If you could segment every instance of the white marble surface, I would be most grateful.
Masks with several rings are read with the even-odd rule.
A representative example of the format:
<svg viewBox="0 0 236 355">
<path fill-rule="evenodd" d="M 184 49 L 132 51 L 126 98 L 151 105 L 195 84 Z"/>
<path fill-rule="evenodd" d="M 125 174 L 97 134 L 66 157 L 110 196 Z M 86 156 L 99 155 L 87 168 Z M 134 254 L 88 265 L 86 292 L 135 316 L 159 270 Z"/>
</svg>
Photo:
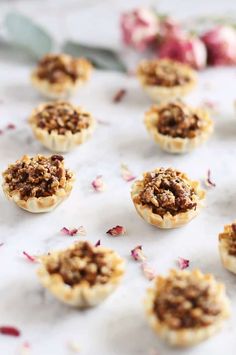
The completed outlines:
<svg viewBox="0 0 236 355">
<path fill-rule="evenodd" d="M 200 355 L 205 354 L 235 354 L 236 340 L 235 336 L 236 318 L 236 278 L 221 267 L 217 246 L 217 237 L 224 225 L 235 220 L 236 170 L 234 159 L 236 152 L 236 119 L 233 114 L 233 102 L 236 90 L 236 69 L 211 69 L 201 74 L 198 89 L 189 97 L 188 101 L 197 104 L 205 100 L 217 101 L 221 114 L 214 116 L 216 127 L 213 137 L 207 144 L 188 155 L 174 156 L 161 152 L 148 136 L 143 125 L 143 114 L 151 104 L 148 98 L 143 94 L 134 78 L 127 78 L 120 74 L 95 72 L 90 83 L 79 91 L 72 101 L 84 105 L 98 118 L 107 121 L 110 125 L 99 125 L 93 138 L 83 146 L 65 156 L 66 164 L 76 172 L 77 180 L 70 198 L 52 213 L 40 215 L 32 215 L 17 208 L 6 200 L 0 191 L 0 242 L 5 243 L 0 249 L 0 324 L 16 325 L 22 332 L 21 338 L 0 337 L 0 355 L 20 354 L 21 343 L 28 341 L 31 345 L 31 355 L 63 355 L 72 354 L 66 344 L 74 339 L 80 346 L 82 355 L 133 355 L 170 354 Z M 151 284 L 143 277 L 138 264 L 129 258 L 130 250 L 138 244 L 142 244 L 146 255 L 158 273 L 165 273 L 171 268 L 176 267 L 176 259 L 180 256 L 190 259 L 192 269 L 198 267 L 203 271 L 213 273 L 217 279 L 224 281 L 232 304 L 232 316 L 220 333 L 197 347 L 183 351 L 170 349 L 158 340 L 147 324 L 142 303 L 146 288 Z M 108 300 L 96 308 L 81 312 L 63 305 L 42 289 L 35 274 L 36 265 L 30 263 L 21 255 L 24 250 L 31 254 L 45 253 L 53 249 L 65 247 L 81 237 L 63 237 L 59 232 L 63 226 L 73 227 L 84 225 L 88 232 L 87 238 L 95 243 L 99 238 L 103 244 L 117 250 L 127 261 L 127 270 L 124 282 Z M 149 226 L 137 216 L 129 196 L 130 184 L 121 179 L 119 167 L 122 162 L 127 163 L 132 171 L 138 175 L 143 171 L 160 166 L 172 166 L 183 170 L 193 178 L 203 180 L 209 167 L 217 185 L 215 189 L 208 190 L 206 207 L 199 216 L 184 228 L 171 231 L 162 231 Z M 7 164 L 26 154 L 48 153 L 33 139 L 26 120 L 32 108 L 42 100 L 31 87 L 28 79 L 32 64 L 23 57 L 0 49 L 0 130 L 10 123 L 16 123 L 16 130 L 5 132 L 0 138 L 0 170 L 6 169 Z M 107 192 L 98 194 L 91 191 L 90 184 L 97 174 L 102 174 L 108 186 Z M 127 235 L 119 238 L 110 238 L 105 233 L 108 228 L 117 224 L 127 227 Z M 11 3 L 29 12 L 40 7 L 39 2 L 20 1 Z M 119 89 L 125 87 L 128 93 L 123 102 L 117 105 L 112 104 L 112 96 Z M 104 9 L 111 11 L 107 1 L 101 2 Z M 5 12 L 9 5 L 3 2 L 2 8 Z M 50 23 L 56 34 L 59 29 Z M 71 24 L 76 16 L 74 12 L 71 16 Z M 87 17 L 92 13 L 87 9 Z M 122 6 L 116 4 L 116 10 Z"/>
</svg>

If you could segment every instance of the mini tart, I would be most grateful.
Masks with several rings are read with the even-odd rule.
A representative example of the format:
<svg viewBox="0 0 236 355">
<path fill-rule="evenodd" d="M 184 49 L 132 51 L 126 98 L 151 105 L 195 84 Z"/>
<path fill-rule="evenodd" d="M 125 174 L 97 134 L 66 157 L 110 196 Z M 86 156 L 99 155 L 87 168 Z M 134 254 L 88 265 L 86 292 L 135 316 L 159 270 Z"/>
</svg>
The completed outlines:
<svg viewBox="0 0 236 355">
<path fill-rule="evenodd" d="M 145 124 L 148 131 L 156 143 L 164 150 L 171 153 L 185 153 L 190 151 L 197 147 L 206 141 L 213 131 L 213 122 L 206 110 L 198 108 L 191 108 L 182 102 L 178 101 L 152 106 L 145 116 Z"/>
<path fill-rule="evenodd" d="M 54 155 L 47 157 L 40 155 L 31 158 L 26 155 L 19 160 L 8 166 L 7 170 L 3 173 L 3 190 L 7 198 L 13 201 L 21 208 L 33 213 L 48 212 L 52 210 L 64 200 L 68 197 L 72 189 L 74 180 L 75 179 L 73 173 L 64 167 L 64 158 L 59 155 Z"/>
<path fill-rule="evenodd" d="M 222 263 L 226 269 L 236 274 L 236 221 L 230 225 L 228 225 L 224 226 L 224 232 L 219 234 L 219 249 Z"/>
<path fill-rule="evenodd" d="M 93 132 L 95 127 L 95 119 L 86 111 L 83 108 L 75 106 L 68 102 L 58 101 L 59 102 L 45 103 L 40 105 L 35 109 L 33 111 L 29 119 L 29 123 L 36 138 L 47 148 L 55 152 L 67 152 L 89 139 Z"/>
<path fill-rule="evenodd" d="M 96 247 L 86 241 L 81 241 L 74 244 L 65 250 L 53 252 L 41 258 L 42 264 L 38 271 L 38 275 L 41 283 L 45 287 L 56 297 L 61 301 L 67 304 L 81 308 L 97 305 L 116 289 L 122 278 L 124 273 L 124 261 L 117 253 L 110 249 L 100 246 Z"/>
<path fill-rule="evenodd" d="M 171 101 L 175 99 L 181 98 L 188 94 L 196 85 L 197 78 L 196 73 L 193 69 L 179 62 L 168 59 L 160 59 L 158 60 L 146 60 L 141 62 L 138 67 L 137 72 L 137 76 L 143 88 L 151 98 L 153 100 L 156 102 L 164 102 Z"/>
<path fill-rule="evenodd" d="M 31 79 L 33 86 L 37 89 L 44 95 L 49 98 L 58 99 L 66 98 L 70 96 L 75 92 L 78 87 L 87 82 L 90 77 L 92 66 L 90 62 L 83 58 L 75 58 L 65 54 L 48 54 L 40 60 L 36 69 L 32 72 Z"/>
<path fill-rule="evenodd" d="M 194 218 L 202 207 L 205 196 L 205 191 L 202 190 L 198 181 L 193 181 L 189 179 L 187 175 L 177 170 L 170 168 L 158 168 L 152 171 L 144 173 L 142 180 L 136 180 L 132 187 L 131 196 L 135 207 L 139 215 L 147 222 L 157 227 L 166 229 L 179 227 L 184 225 Z"/>
<path fill-rule="evenodd" d="M 225 288 L 223 284 L 217 282 L 211 274 L 204 274 L 198 270 L 190 271 L 183 271 L 171 270 L 167 277 L 156 277 L 154 287 L 149 289 L 145 301 L 145 305 L 146 311 L 150 324 L 158 335 L 172 346 L 184 347 L 194 345 L 208 338 L 220 329 L 224 320 L 229 317 L 230 313 L 229 301 L 225 293 Z"/>
</svg>

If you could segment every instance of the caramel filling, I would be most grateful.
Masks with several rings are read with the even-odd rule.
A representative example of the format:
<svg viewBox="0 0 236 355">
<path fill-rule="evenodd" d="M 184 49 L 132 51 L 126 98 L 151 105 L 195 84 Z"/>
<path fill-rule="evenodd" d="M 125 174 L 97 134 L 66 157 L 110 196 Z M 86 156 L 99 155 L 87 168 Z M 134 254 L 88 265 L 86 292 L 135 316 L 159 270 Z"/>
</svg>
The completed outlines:
<svg viewBox="0 0 236 355">
<path fill-rule="evenodd" d="M 157 214 L 163 217 L 168 211 L 173 216 L 179 213 L 188 211 L 188 210 L 196 208 L 197 204 L 194 200 L 195 192 L 193 188 L 182 178 L 182 173 L 171 168 L 167 169 L 162 168 L 155 171 L 146 173 L 143 180 L 143 188 L 137 198 L 136 202 L 150 207 L 153 213 Z"/>
<path fill-rule="evenodd" d="M 213 324 L 222 311 L 220 303 L 217 297 L 215 288 L 205 280 L 198 280 L 193 274 L 185 275 L 178 274 L 174 276 L 170 276 L 164 280 L 161 289 L 157 291 L 153 307 L 154 312 L 160 321 L 166 324 L 170 329 L 177 330 L 188 328 L 194 328 L 205 327 Z"/>
<path fill-rule="evenodd" d="M 59 155 L 53 155 L 50 157 L 46 157 L 39 155 L 32 158 L 25 156 L 20 160 L 9 166 L 7 170 L 3 174 L 6 183 L 8 184 L 9 194 L 12 195 L 17 192 L 22 200 L 27 200 L 28 198 L 35 197 L 37 198 L 51 196 L 56 193 L 57 190 L 65 187 L 67 183 L 72 177 L 72 173 L 64 168 L 64 158 Z"/>
<path fill-rule="evenodd" d="M 51 103 L 47 105 L 39 112 L 35 115 L 32 119 L 36 124 L 39 128 L 47 130 L 50 134 L 53 130 L 54 131 L 61 135 L 65 135 L 69 130 L 73 135 L 89 127 L 91 123 L 91 115 L 88 113 L 81 110 L 81 111 L 77 108 L 73 107 L 70 103 L 64 102 L 57 102 L 55 103 Z"/>
<path fill-rule="evenodd" d="M 87 242 L 82 241 L 75 244 L 74 249 L 69 249 L 60 253 L 57 258 L 52 258 L 49 256 L 46 263 L 46 267 L 49 273 L 53 275 L 58 273 L 62 278 L 65 283 L 71 286 L 74 286 L 86 282 L 91 286 L 98 284 L 104 284 L 108 282 L 112 275 L 114 271 L 114 267 L 110 260 L 111 251 L 105 253 L 101 251 L 99 247 L 95 247 Z"/>
</svg>

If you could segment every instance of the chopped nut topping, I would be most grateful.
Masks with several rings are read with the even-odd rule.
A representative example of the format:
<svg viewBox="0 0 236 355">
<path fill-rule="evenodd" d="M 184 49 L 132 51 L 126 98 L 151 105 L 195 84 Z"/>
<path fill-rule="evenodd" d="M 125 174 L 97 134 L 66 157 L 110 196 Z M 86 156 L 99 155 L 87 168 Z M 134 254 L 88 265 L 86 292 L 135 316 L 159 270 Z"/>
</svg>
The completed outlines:
<svg viewBox="0 0 236 355">
<path fill-rule="evenodd" d="M 181 271 L 170 274 L 167 278 L 163 279 L 156 293 L 153 308 L 154 311 L 159 320 L 167 325 L 170 329 L 179 330 L 185 328 L 194 328 L 205 327 L 213 324 L 222 311 L 222 309 L 219 298 L 217 298 L 217 289 L 207 280 L 203 279 L 199 280 L 194 273 L 185 273 Z"/>
<path fill-rule="evenodd" d="M 16 161 L 16 163 L 10 165 L 3 175 L 6 184 L 8 184 L 9 193 L 12 195 L 17 192 L 19 193 L 21 199 L 26 200 L 31 197 L 46 197 L 55 194 L 58 189 L 65 187 L 67 183 L 72 177 L 72 173 L 68 170 L 64 168 L 64 158 L 59 155 L 53 155 L 50 157 L 45 157 L 40 154 L 35 157 L 24 156 L 21 160 Z"/>
<path fill-rule="evenodd" d="M 180 172 L 176 170 L 169 168 L 167 169 L 161 168 L 151 172 L 145 173 L 144 178 L 142 182 L 143 188 L 139 195 L 137 196 L 136 201 L 137 203 L 147 205 L 152 208 L 152 212 L 163 217 L 168 211 L 171 215 L 175 215 L 182 212 L 185 212 L 191 209 L 196 208 L 196 202 L 194 202 L 195 191 L 194 190 L 183 177 L 184 175 Z"/>
<path fill-rule="evenodd" d="M 178 137 L 181 138 L 192 138 L 196 137 L 203 124 L 203 120 L 194 113 L 188 106 L 183 103 L 179 102 L 170 103 L 165 106 L 160 108 L 156 107 L 153 108 L 153 112 L 155 112 L 158 114 L 158 118 L 157 129 L 161 134 L 170 136 L 174 138 Z"/>
<path fill-rule="evenodd" d="M 233 256 L 236 256 L 236 225 L 234 222 L 229 229 L 228 227 L 227 230 L 219 235 L 220 240 L 225 240 L 227 244 L 228 253 Z"/>
<path fill-rule="evenodd" d="M 34 115 L 31 119 L 39 128 L 45 129 L 50 133 L 54 131 L 61 135 L 65 135 L 69 130 L 73 135 L 89 127 L 91 123 L 91 115 L 78 107 L 74 107 L 71 103 L 61 101 L 61 102 L 50 103 L 44 106 L 39 112 Z"/>
<path fill-rule="evenodd" d="M 89 243 L 85 241 L 82 241 L 75 244 L 73 248 L 59 253 L 57 257 L 53 259 L 50 257 L 47 258 L 45 266 L 50 274 L 59 274 L 62 278 L 65 283 L 71 286 L 74 286 L 84 282 L 87 282 L 91 286 L 97 284 L 104 284 L 108 282 L 114 272 L 114 268 L 110 257 L 113 252 L 107 250 L 105 254 L 100 248 L 93 246 Z"/>
<path fill-rule="evenodd" d="M 59 83 L 69 80 L 74 83 L 78 78 L 87 79 L 87 67 L 91 68 L 90 67 L 90 63 L 84 59 L 73 58 L 73 57 L 66 55 L 49 54 L 42 58 L 38 64 L 38 66 L 36 70 L 36 74 L 39 79 L 46 80 L 52 84 Z"/>
<path fill-rule="evenodd" d="M 143 77 L 146 85 L 152 85 L 168 87 L 180 86 L 189 82 L 190 82 L 191 78 L 185 71 L 183 71 L 184 66 L 180 63 L 170 60 L 163 59 L 165 60 L 159 60 L 143 61 L 138 68 L 138 74 Z"/>
</svg>

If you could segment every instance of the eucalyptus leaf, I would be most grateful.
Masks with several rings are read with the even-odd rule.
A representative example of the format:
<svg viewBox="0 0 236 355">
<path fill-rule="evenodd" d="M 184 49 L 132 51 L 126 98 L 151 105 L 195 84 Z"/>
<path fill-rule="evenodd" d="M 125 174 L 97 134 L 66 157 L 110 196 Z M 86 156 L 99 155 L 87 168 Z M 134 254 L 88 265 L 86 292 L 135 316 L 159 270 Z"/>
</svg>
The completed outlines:
<svg viewBox="0 0 236 355">
<path fill-rule="evenodd" d="M 75 42 L 70 41 L 66 41 L 63 45 L 62 50 L 66 53 L 75 56 L 80 57 L 84 57 L 90 60 L 96 68 L 106 70 L 126 72 L 127 70 L 124 64 L 118 54 L 114 51 L 110 49 L 105 48 L 82 45 Z"/>
<path fill-rule="evenodd" d="M 52 51 L 54 45 L 52 37 L 42 28 L 36 24 L 29 18 L 17 12 L 12 12 L 7 14 L 4 20 L 4 25 L 7 33 L 11 41 L 16 45 L 22 47 L 27 50 L 37 58 L 37 59 L 48 53 Z"/>
</svg>

